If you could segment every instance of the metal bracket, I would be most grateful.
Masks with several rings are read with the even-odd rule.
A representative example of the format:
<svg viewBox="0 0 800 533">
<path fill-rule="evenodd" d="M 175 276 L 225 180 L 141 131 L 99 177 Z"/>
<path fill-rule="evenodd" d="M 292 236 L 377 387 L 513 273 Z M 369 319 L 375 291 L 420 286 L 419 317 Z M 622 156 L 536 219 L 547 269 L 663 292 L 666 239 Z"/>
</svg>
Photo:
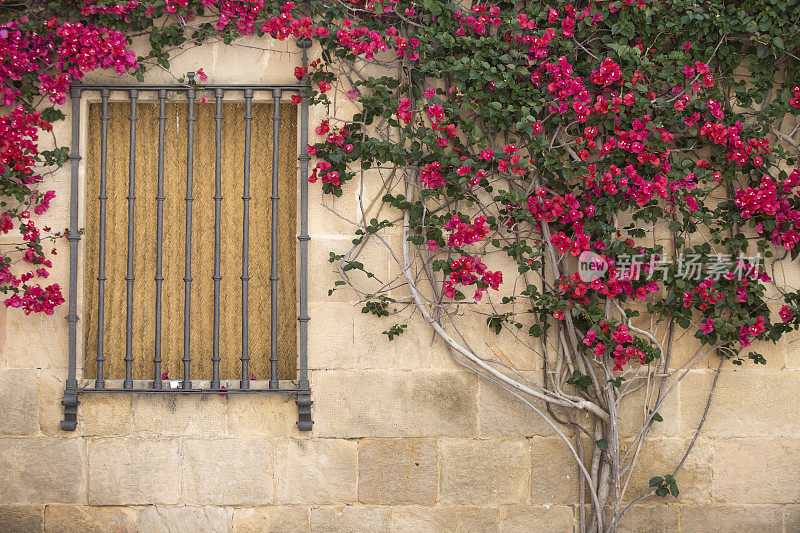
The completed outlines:
<svg viewBox="0 0 800 533">
<path fill-rule="evenodd" d="M 77 392 L 76 390 L 67 389 L 61 402 L 64 407 L 64 420 L 61 421 L 61 429 L 65 431 L 75 431 L 77 426 L 77 412 L 79 403 Z"/>
<path fill-rule="evenodd" d="M 310 392 L 299 393 L 296 402 L 298 409 L 298 418 L 297 425 L 300 431 L 309 431 L 312 429 L 313 423 L 311 415 L 311 406 L 313 403 L 311 400 Z"/>
</svg>

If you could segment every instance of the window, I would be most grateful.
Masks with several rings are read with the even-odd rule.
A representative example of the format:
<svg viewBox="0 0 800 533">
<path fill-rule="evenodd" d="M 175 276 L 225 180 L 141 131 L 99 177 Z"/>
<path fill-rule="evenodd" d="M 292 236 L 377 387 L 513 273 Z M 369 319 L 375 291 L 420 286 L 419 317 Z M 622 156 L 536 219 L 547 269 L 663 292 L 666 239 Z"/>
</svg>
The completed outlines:
<svg viewBox="0 0 800 533">
<path fill-rule="evenodd" d="M 242 126 L 245 109 L 244 103 L 223 103 L 221 129 L 219 329 L 219 375 L 222 380 L 240 379 L 243 321 L 242 304 L 245 130 Z M 159 104 L 141 101 L 137 104 L 133 254 L 132 380 L 154 380 L 156 276 Z M 161 313 L 161 369 L 172 381 L 183 378 L 185 240 L 186 232 L 187 122 L 188 104 L 179 101 L 166 103 L 163 191 Z M 121 101 L 107 103 L 107 147 L 103 341 L 104 379 L 125 379 L 128 203 L 130 103 Z M 195 106 L 192 204 L 190 353 L 192 358 L 191 375 L 211 377 L 214 336 L 215 207 L 215 101 Z M 271 192 L 273 104 L 260 102 L 251 104 L 251 130 L 248 271 L 248 345 L 250 374 L 261 380 L 269 379 L 270 327 Z M 278 379 L 296 378 L 295 246 L 296 182 L 296 154 L 296 105 L 280 105 L 279 198 L 277 243 Z M 100 184 L 102 103 L 89 103 L 86 167 L 86 199 L 85 230 L 86 261 L 84 299 L 84 377 L 95 377 L 98 342 L 100 231 Z"/>
<path fill-rule="evenodd" d="M 70 230 L 69 339 L 68 372 L 62 429 L 75 430 L 80 393 L 287 393 L 297 395 L 300 430 L 311 429 L 310 394 L 307 372 L 307 172 L 307 102 L 303 96 L 299 107 L 285 102 L 289 94 L 300 94 L 303 85 L 247 86 L 97 86 L 76 84 L 72 88 L 72 181 Z M 83 256 L 84 316 L 77 317 L 78 256 Z M 80 159 L 85 161 L 85 195 L 78 195 Z M 83 375 L 80 383 L 77 374 L 79 345 L 83 347 Z M 78 154 L 82 131 L 86 137 L 87 155 Z M 77 229 L 81 209 L 85 214 L 83 237 Z M 88 99 L 87 112 L 80 116 L 82 98 Z M 76 326 L 83 319 L 82 340 Z"/>
</svg>

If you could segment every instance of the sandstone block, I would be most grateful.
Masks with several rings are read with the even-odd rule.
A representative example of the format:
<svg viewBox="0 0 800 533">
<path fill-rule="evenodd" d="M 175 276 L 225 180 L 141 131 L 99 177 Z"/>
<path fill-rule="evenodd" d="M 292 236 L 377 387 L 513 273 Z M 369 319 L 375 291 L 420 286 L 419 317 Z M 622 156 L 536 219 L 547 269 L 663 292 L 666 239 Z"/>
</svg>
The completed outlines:
<svg viewBox="0 0 800 533">
<path fill-rule="evenodd" d="M 542 417 L 519 399 L 496 385 L 481 379 L 480 384 L 480 430 L 482 436 L 498 436 L 517 437 L 544 436 L 555 435 L 554 430 Z M 536 407 L 547 416 L 546 407 L 542 402 L 528 399 Z M 541 383 L 541 377 L 532 373 L 525 373 L 525 377 L 529 379 L 534 383 Z"/>
<path fill-rule="evenodd" d="M 461 345 L 472 350 L 478 356 L 496 359 L 519 371 L 536 371 L 542 368 L 541 351 L 537 354 L 519 340 L 530 343 L 538 349 L 538 341 L 531 339 L 525 334 L 520 335 L 519 331 L 511 331 L 504 327 L 498 335 L 487 323 L 487 316 L 493 312 L 493 308 L 488 305 L 479 304 L 474 310 L 465 310 L 454 320 L 458 327 L 458 332 L 451 328 L 447 328 L 449 334 Z M 436 349 L 432 350 L 432 366 L 436 368 L 444 368 L 448 369 L 457 368 L 438 337 L 437 336 Z M 494 309 L 499 311 L 512 310 L 510 306 L 504 307 L 499 303 Z M 515 265 L 512 270 L 517 270 Z"/>
<path fill-rule="evenodd" d="M 772 437 L 800 437 L 800 396 L 796 392 L 800 387 L 800 372 L 780 371 L 734 370 L 729 367 L 720 377 L 703 430 L 704 435 L 711 437 L 740 437 L 749 436 Z M 692 373 L 681 384 L 681 431 L 684 436 L 692 435 L 696 429 L 706 404 L 713 377 L 712 373 Z"/>
<path fill-rule="evenodd" d="M 0 503 L 75 503 L 85 497 L 85 444 L 77 439 L 63 439 L 44 437 L 0 439 Z"/>
<path fill-rule="evenodd" d="M 800 532 L 800 505 L 790 505 L 788 506 L 784 506 L 784 519 L 785 533 L 796 533 Z"/>
<path fill-rule="evenodd" d="M 80 401 L 78 421 L 78 431 L 85 436 L 99 436 L 104 437 L 131 434 L 131 395 L 125 394 L 89 394 L 81 396 Z"/>
<path fill-rule="evenodd" d="M 162 440 L 148 440 L 131 437 L 122 437 L 96 440 L 89 444 L 89 469 L 88 492 L 89 503 L 93 505 L 123 505 L 178 504 L 181 496 L 180 453 L 181 443 L 178 439 Z"/>
<path fill-rule="evenodd" d="M 623 517 L 618 527 L 619 533 L 638 533 L 644 531 L 656 533 L 675 533 L 679 532 L 680 510 L 676 505 L 666 505 L 642 503 L 635 505 L 628 510 Z"/>
<path fill-rule="evenodd" d="M 628 395 L 622 400 L 618 414 L 620 438 L 634 438 L 641 430 L 645 420 L 649 418 L 651 408 L 655 406 L 655 402 L 658 392 L 657 384 L 651 392 L 647 408 L 645 407 L 646 391 L 646 386 Z M 664 421 L 653 421 L 647 438 L 662 436 L 678 436 L 680 432 L 680 417 L 682 413 L 679 407 L 680 390 L 684 383 L 680 383 L 666 396 L 657 411 Z M 664 385 L 664 392 L 668 391 L 673 382 L 669 381 Z"/>
<path fill-rule="evenodd" d="M 109 531 L 124 533 L 133 533 L 137 531 L 137 513 L 134 509 L 119 507 L 92 507 L 82 506 L 48 505 L 45 510 L 45 517 L 44 532 L 49 533 L 101 533 Z"/>
<path fill-rule="evenodd" d="M 359 472 L 359 499 L 360 503 L 392 505 L 410 504 L 435 505 L 438 491 L 438 444 L 432 439 L 361 439 L 358 448 Z"/>
<path fill-rule="evenodd" d="M 400 313 L 386 317 L 377 317 L 373 315 L 360 313 L 355 318 L 354 339 L 358 368 L 365 369 L 388 369 L 392 370 L 425 368 L 430 366 L 431 352 L 429 346 L 433 330 L 419 314 L 406 309 Z M 395 324 L 405 324 L 407 327 L 403 333 L 392 340 L 382 333 Z"/>
<path fill-rule="evenodd" d="M 225 415 L 226 407 L 225 398 L 218 395 L 198 394 L 184 395 L 170 394 L 165 396 L 149 394 L 138 395 L 132 400 L 133 422 L 133 431 L 138 434 L 171 436 L 198 435 L 216 436 L 225 434 Z"/>
<path fill-rule="evenodd" d="M 345 531 L 349 533 L 377 533 L 390 531 L 390 507 L 354 506 L 344 506 L 342 507 L 312 507 L 310 514 L 312 531 L 322 533 L 337 533 Z"/>
<path fill-rule="evenodd" d="M 0 403 L 3 407 L 3 413 L 0 419 L 0 435 L 28 435 L 37 433 L 39 428 L 38 411 L 38 374 L 36 370 L 14 369 L 0 370 Z"/>
<path fill-rule="evenodd" d="M 338 236 L 312 239 L 309 244 L 309 272 L 314 272 L 309 277 L 309 302 L 357 302 L 361 298 L 353 289 L 347 286 L 341 286 L 329 296 L 328 291 L 335 287 L 334 282 L 342 279 L 337 269 L 336 264 L 329 261 L 329 253 L 346 254 L 352 247 L 352 237 L 346 234 Z M 389 263 L 391 256 L 383 244 L 371 240 L 363 249 L 357 260 L 363 263 L 366 270 L 372 272 L 375 277 L 369 278 L 360 271 L 350 271 L 354 284 L 364 291 L 369 292 L 375 292 L 381 289 L 388 277 Z"/>
<path fill-rule="evenodd" d="M 393 531 L 407 533 L 423 533 L 445 531 L 457 533 L 487 533 L 498 532 L 498 511 L 496 507 L 461 506 L 399 506 L 392 509 L 392 521 Z"/>
<path fill-rule="evenodd" d="M 356 314 L 360 314 L 360 307 L 353 303 L 330 302 L 315 302 L 309 304 L 309 315 L 311 319 L 309 326 L 308 350 L 309 368 L 314 369 L 353 369 L 357 358 L 354 348 L 354 321 Z"/>
<path fill-rule="evenodd" d="M 500 517 L 499 526 L 501 532 L 507 533 L 517 532 L 521 533 L 533 531 L 540 532 L 573 532 L 574 520 L 572 508 L 567 506 L 512 505 L 500 507 Z"/>
<path fill-rule="evenodd" d="M 638 459 L 625 496 L 626 501 L 630 501 L 650 490 L 649 481 L 652 477 L 664 475 L 673 471 L 680 461 L 689 443 L 683 439 L 648 439 L 644 445 Z M 680 494 L 679 499 L 684 502 L 688 501 L 705 502 L 711 501 L 712 493 L 712 464 L 715 457 L 713 443 L 701 438 L 696 443 L 676 478 Z M 620 446 L 624 455 L 627 445 L 622 442 Z"/>
<path fill-rule="evenodd" d="M 793 331 L 786 334 L 782 340 L 784 346 L 786 367 L 795 370 L 800 369 L 800 347 L 796 341 L 800 338 L 800 332 Z"/>
<path fill-rule="evenodd" d="M 779 506 L 766 506 L 752 505 L 738 506 L 717 504 L 712 506 L 681 506 L 681 523 L 683 531 L 697 531 L 701 530 L 705 533 L 725 533 L 735 531 L 739 533 L 778 533 L 783 531 L 783 509 Z"/>
<path fill-rule="evenodd" d="M 357 444 L 353 441 L 334 439 L 279 439 L 275 445 L 275 478 L 276 496 L 278 503 L 296 504 L 305 503 L 322 504 L 351 503 L 357 500 Z"/>
<path fill-rule="evenodd" d="M 440 450 L 441 502 L 449 504 L 466 504 L 487 505 L 507 503 L 523 503 L 529 501 L 531 476 L 530 447 L 525 439 L 445 439 L 440 442 Z"/>
<path fill-rule="evenodd" d="M 230 394 L 227 399 L 227 426 L 229 434 L 237 436 L 303 436 L 296 426 L 297 412 L 296 398 L 288 395 L 274 394 Z"/>
<path fill-rule="evenodd" d="M 323 194 L 321 187 L 309 187 L 309 231 L 313 239 L 329 235 L 348 235 L 353 233 L 356 228 L 349 220 L 355 221 L 360 214 L 356 196 L 353 190 L 348 187 L 344 190 L 342 196 L 338 198 L 331 194 Z M 331 210 L 340 215 L 336 216 Z"/>
<path fill-rule="evenodd" d="M 701 355 L 708 350 L 708 346 L 702 346 L 700 340 L 693 336 L 695 335 L 688 331 L 681 331 L 677 327 L 673 341 L 669 366 L 673 369 L 683 367 L 683 371 L 691 367 L 695 370 L 707 370 L 712 367 L 709 363 L 710 358 L 714 357 L 713 352 L 701 357 Z"/>
<path fill-rule="evenodd" d="M 184 444 L 183 470 L 184 474 L 184 502 L 195 505 L 246 505 L 271 503 L 274 495 L 271 439 L 237 437 L 225 439 L 187 439 Z"/>
<path fill-rule="evenodd" d="M 797 459 L 800 455 L 800 439 L 726 439 L 715 442 L 716 451 L 714 465 L 714 494 L 717 499 L 728 502 L 753 503 L 800 503 L 800 486 L 796 482 L 800 473 L 800 463 Z"/>
<path fill-rule="evenodd" d="M 43 506 L 23 505 L 0 505 L 0 531 L 16 532 L 21 533 L 41 533 L 43 522 Z"/>
<path fill-rule="evenodd" d="M 79 431 L 71 432 L 65 432 L 61 429 L 60 424 L 63 418 L 63 408 L 61 401 L 64 395 L 66 375 L 66 371 L 55 369 L 43 369 L 39 371 L 38 397 L 38 422 L 40 431 L 45 435 L 63 438 L 75 437 L 80 435 Z M 79 429 L 80 427 L 80 415 L 79 417 Z M 80 401 L 83 402 L 83 396 Z"/>
<path fill-rule="evenodd" d="M 277 506 L 273 507 L 261 507 L 239 508 L 234 509 L 233 520 L 233 533 L 257 533 L 261 532 L 282 533 L 304 533 L 310 530 L 309 511 L 305 506 Z"/>
<path fill-rule="evenodd" d="M 546 505 L 561 504 L 570 505 L 578 501 L 580 473 L 576 460 L 564 441 L 558 437 L 530 439 L 532 466 L 532 503 Z"/>
<path fill-rule="evenodd" d="M 213 533 L 230 530 L 234 510 L 228 508 L 207 506 L 199 507 L 185 506 L 173 507 L 148 506 L 140 510 L 138 518 L 139 526 L 138 531 L 154 533 L 188 532 L 197 533 Z"/>
<path fill-rule="evenodd" d="M 363 181 L 360 174 L 356 177 L 357 182 L 351 182 L 356 201 L 361 200 L 361 204 L 357 208 L 357 213 L 361 216 L 361 205 L 363 205 L 365 218 L 394 219 L 402 218 L 402 212 L 379 201 L 387 192 L 393 195 L 406 194 L 404 180 L 396 174 L 392 180 L 392 173 L 390 169 L 384 168 L 371 168 L 363 171 Z M 356 113 L 360 111 L 352 105 L 356 102 L 344 97 L 338 111 Z M 381 235 L 397 235 L 402 233 L 402 225 L 398 224 L 393 227 L 382 229 Z"/>
<path fill-rule="evenodd" d="M 47 316 L 42 313 L 38 314 L 25 315 L 21 312 L 11 312 L 6 314 L 6 322 L 4 355 L 6 359 L 6 366 L 14 368 L 67 368 L 67 337 L 68 329 L 66 321 L 66 306 L 56 309 L 54 316 Z M 64 265 L 59 265 L 59 261 L 54 259 L 53 273 L 66 272 L 68 267 L 65 260 Z M 62 247 L 57 258 L 64 260 L 69 254 L 62 255 L 66 250 Z"/>
<path fill-rule="evenodd" d="M 315 436 L 348 438 L 365 437 L 404 437 L 471 436 L 477 433 L 477 383 L 475 377 L 465 372 L 430 371 L 422 370 L 407 372 L 366 371 L 358 372 L 315 372 L 312 383 L 314 404 Z"/>
</svg>

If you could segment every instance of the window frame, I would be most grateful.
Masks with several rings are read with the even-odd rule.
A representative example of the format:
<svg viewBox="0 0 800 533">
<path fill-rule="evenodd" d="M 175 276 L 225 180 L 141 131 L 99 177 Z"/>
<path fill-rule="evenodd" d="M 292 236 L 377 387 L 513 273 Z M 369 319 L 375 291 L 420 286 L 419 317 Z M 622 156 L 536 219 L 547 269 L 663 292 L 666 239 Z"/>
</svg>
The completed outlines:
<svg viewBox="0 0 800 533">
<path fill-rule="evenodd" d="M 308 374 L 308 243 L 310 239 L 308 227 L 308 164 L 311 157 L 307 154 L 309 106 L 306 91 L 308 80 L 305 76 L 298 84 L 212 84 L 197 86 L 191 83 L 187 85 L 99 85 L 73 83 L 70 88 L 72 124 L 71 129 L 70 169 L 71 173 L 69 243 L 68 338 L 68 354 L 67 377 L 63 400 L 64 416 L 60 427 L 65 431 L 76 431 L 80 394 L 101 393 L 196 394 L 277 393 L 295 395 L 298 408 L 297 429 L 308 432 L 312 429 L 310 386 Z M 131 100 L 131 138 L 135 140 L 136 102 L 139 92 L 156 93 L 162 106 L 169 90 L 185 93 L 191 110 L 199 90 L 212 92 L 220 106 L 225 92 L 241 93 L 248 105 L 256 92 L 271 93 L 276 108 L 273 114 L 273 190 L 271 196 L 273 217 L 277 216 L 277 176 L 278 154 L 277 131 L 281 120 L 277 111 L 284 93 L 300 94 L 298 159 L 300 163 L 299 226 L 298 310 L 297 379 L 282 387 L 277 378 L 277 315 L 274 311 L 277 285 L 276 262 L 277 225 L 273 221 L 271 233 L 272 251 L 270 281 L 273 288 L 272 293 L 270 379 L 267 388 L 251 388 L 247 367 L 248 357 L 241 360 L 242 379 L 238 387 L 222 388 L 219 378 L 218 353 L 214 353 L 212 376 L 207 387 L 193 385 L 190 372 L 191 354 L 184 350 L 184 378 L 178 388 L 164 387 L 160 377 L 160 354 L 154 358 L 154 377 L 150 387 L 134 388 L 130 373 L 131 351 L 126 349 L 126 377 L 121 387 L 108 387 L 102 373 L 103 353 L 97 355 L 98 373 L 93 385 L 81 384 L 77 380 L 78 340 L 79 245 L 81 238 L 79 230 L 79 215 L 85 194 L 80 181 L 81 143 L 81 103 L 83 94 L 89 92 L 99 93 L 105 105 L 112 91 L 127 92 Z M 187 266 L 185 306 L 191 307 L 191 251 L 187 248 Z M 299 39 L 296 44 L 302 49 L 302 66 L 308 67 L 307 49 L 311 46 L 311 39 Z M 191 217 L 191 187 L 187 186 L 187 217 Z M 191 183 L 193 172 L 189 163 L 186 183 Z M 193 139 L 189 133 L 187 155 L 191 154 Z M 160 158 L 163 162 L 163 134 L 159 143 Z M 216 120 L 216 139 L 220 138 L 220 121 Z M 131 301 L 129 296 L 126 317 L 131 317 Z M 131 153 L 131 174 L 135 167 L 135 155 Z M 133 209 L 135 198 L 128 197 L 129 207 Z M 101 150 L 106 150 L 106 140 L 103 134 Z M 215 252 L 215 271 L 219 265 L 219 257 Z M 133 280 L 129 280 L 129 294 L 132 294 Z M 101 194 L 101 213 L 106 205 Z M 187 232 L 187 242 L 191 241 L 191 228 Z M 215 224 L 215 234 L 220 233 L 219 224 Z M 133 228 L 129 222 L 128 231 L 132 236 Z M 189 122 L 195 118 L 190 110 Z M 104 253 L 101 236 L 101 258 Z M 85 280 L 85 268 L 80 276 Z M 185 329 L 190 329 L 185 317 Z M 159 210 L 159 224 L 163 221 Z M 129 237 L 129 255 L 132 241 Z M 190 82 L 194 74 L 189 72 Z M 101 232 L 105 223 L 102 219 Z"/>
</svg>

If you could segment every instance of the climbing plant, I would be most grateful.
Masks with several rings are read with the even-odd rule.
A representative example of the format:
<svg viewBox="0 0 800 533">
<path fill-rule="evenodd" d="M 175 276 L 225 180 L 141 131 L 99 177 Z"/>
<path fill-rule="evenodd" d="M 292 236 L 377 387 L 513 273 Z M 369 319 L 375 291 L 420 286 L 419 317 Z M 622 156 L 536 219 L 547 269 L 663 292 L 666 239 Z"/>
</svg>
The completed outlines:
<svg viewBox="0 0 800 533">
<path fill-rule="evenodd" d="M 316 0 L 295 4 L 259 0 L 47 1 L 0 1 L 0 83 L 5 110 L 0 120 L 2 233 L 21 237 L 23 243 L 5 244 L 0 275 L 6 306 L 50 314 L 63 301 L 58 284 L 42 286 L 51 265 L 44 242 L 64 234 L 35 224 L 54 196 L 47 188 L 47 170 L 66 162 L 66 148 L 37 149 L 37 136 L 60 118 L 70 83 L 99 68 L 142 78 L 147 68 L 169 68 L 170 57 L 179 48 L 215 41 L 233 45 L 244 34 L 273 39 L 314 39 L 310 68 L 297 67 L 296 78 L 309 81 L 308 98 L 331 115 L 314 127 L 312 182 L 331 196 L 358 196 L 361 216 L 353 220 L 353 248 L 329 257 L 342 276 L 330 290 L 356 290 L 365 312 L 385 317 L 387 339 L 423 333 L 392 317 L 407 307 L 421 315 L 455 360 L 516 396 L 547 421 L 573 453 L 579 468 L 581 530 L 614 531 L 632 504 L 650 497 L 679 497 L 681 469 L 700 432 L 716 386 L 715 377 L 702 418 L 682 458 L 670 472 L 653 472 L 647 492 L 627 493 L 648 435 L 678 382 L 702 361 L 712 360 L 718 376 L 726 361 L 736 365 L 765 363 L 775 342 L 800 324 L 800 290 L 785 281 L 800 251 L 800 172 L 796 160 L 800 146 L 800 6 L 797 1 L 755 0 L 746 3 L 690 0 L 539 1 L 468 3 L 445 0 Z M 463 334 L 468 314 L 479 314 L 489 330 L 516 342 L 513 359 L 483 352 Z M 621 406 L 634 401 L 647 415 L 630 440 L 620 436 Z M 380 276 L 361 251 L 370 246 L 382 247 L 395 267 Z M 355 103 L 356 112 L 344 116 L 332 107 L 334 93 Z M 519 371 L 512 361 L 540 369 L 538 378 Z M 134 38 L 147 44 L 132 53 Z"/>
</svg>

